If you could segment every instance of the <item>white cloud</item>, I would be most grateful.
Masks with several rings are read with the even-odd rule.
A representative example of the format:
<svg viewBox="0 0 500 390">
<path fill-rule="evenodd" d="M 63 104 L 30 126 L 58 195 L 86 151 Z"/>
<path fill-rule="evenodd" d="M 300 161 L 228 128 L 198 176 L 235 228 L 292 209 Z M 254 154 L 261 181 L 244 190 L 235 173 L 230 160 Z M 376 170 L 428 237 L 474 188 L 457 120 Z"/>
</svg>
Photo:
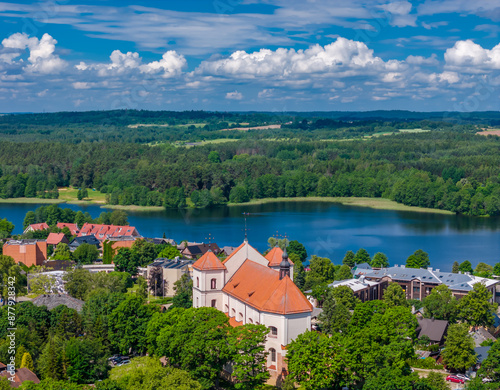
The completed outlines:
<svg viewBox="0 0 500 390">
<path fill-rule="evenodd" d="M 258 93 L 258 98 L 267 98 L 272 97 L 274 93 L 274 89 L 264 89 Z"/>
<path fill-rule="evenodd" d="M 78 90 L 82 90 L 89 89 L 91 88 L 91 84 L 87 82 L 75 82 L 73 83 L 72 84 L 73 88 Z"/>
<path fill-rule="evenodd" d="M 131 52 L 123 53 L 119 50 L 114 50 L 110 56 L 111 63 L 102 63 L 88 64 L 84 62 L 80 62 L 75 68 L 80 71 L 87 71 L 92 70 L 97 71 L 97 74 L 102 77 L 109 76 L 116 76 L 130 73 L 135 70 L 141 73 L 154 74 L 159 74 L 165 78 L 176 76 L 182 73 L 182 69 L 187 66 L 187 62 L 183 56 L 173 51 L 169 51 L 164 54 L 161 60 L 143 64 L 142 59 L 137 52 Z"/>
<path fill-rule="evenodd" d="M 499 44 L 490 50 L 486 49 L 470 40 L 456 42 L 453 48 L 447 49 L 444 56 L 447 65 L 454 67 L 469 68 L 467 69 L 474 72 L 480 69 L 500 69 L 500 44 Z"/>
<path fill-rule="evenodd" d="M 243 98 L 243 94 L 237 91 L 232 91 L 234 92 L 230 92 L 226 93 L 226 97 L 225 98 L 229 100 L 242 100 Z"/>
<path fill-rule="evenodd" d="M 197 69 L 195 73 L 225 76 L 233 76 L 245 78 L 265 77 L 274 76 L 285 78 L 309 74 L 326 74 L 353 75 L 364 73 L 370 69 L 375 71 L 396 70 L 401 66 L 401 62 L 393 60 L 386 63 L 381 58 L 373 56 L 373 50 L 369 49 L 364 43 L 343 38 L 339 38 L 334 42 L 325 46 L 315 45 L 305 50 L 299 50 L 280 48 L 274 51 L 267 49 L 262 49 L 258 52 L 248 53 L 244 51 L 236 51 L 227 58 L 213 61 L 203 61 Z"/>
<path fill-rule="evenodd" d="M 66 67 L 67 63 L 54 53 L 57 42 L 53 37 L 48 34 L 44 34 L 40 40 L 35 37 L 30 37 L 25 33 L 15 33 L 2 41 L 3 48 L 13 49 L 22 51 L 28 49 L 30 54 L 28 58 L 30 64 L 25 66 L 23 69 L 27 72 L 46 74 L 58 73 Z M 19 51 L 17 55 L 11 54 L 7 55 L 5 58 L 12 60 L 21 54 Z"/>
<path fill-rule="evenodd" d="M 459 75 L 455 72 L 446 71 L 437 76 L 440 78 L 440 81 L 446 81 L 450 84 L 454 84 L 459 82 L 461 80 L 460 79 Z"/>
<path fill-rule="evenodd" d="M 415 56 L 411 55 L 406 58 L 406 62 L 411 65 L 419 65 L 417 66 L 424 65 L 438 66 L 439 62 L 437 59 L 437 55 L 432 53 L 431 57 L 425 58 L 427 57 L 419 56 Z"/>
<path fill-rule="evenodd" d="M 402 1 L 397 1 L 382 5 L 381 8 L 390 13 L 391 15 L 389 21 L 392 26 L 402 27 L 411 26 L 416 27 L 416 15 L 410 15 L 412 8 L 412 4 L 408 1 L 404 0 Z"/>
</svg>

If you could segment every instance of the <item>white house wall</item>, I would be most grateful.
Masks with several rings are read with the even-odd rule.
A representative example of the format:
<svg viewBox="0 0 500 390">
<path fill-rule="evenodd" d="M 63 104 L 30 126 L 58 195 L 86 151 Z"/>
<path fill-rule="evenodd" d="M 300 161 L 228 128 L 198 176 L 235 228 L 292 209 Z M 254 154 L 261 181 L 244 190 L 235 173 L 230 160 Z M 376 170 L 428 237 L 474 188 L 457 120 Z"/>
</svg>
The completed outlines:
<svg viewBox="0 0 500 390">
<path fill-rule="evenodd" d="M 245 243 L 239 251 L 234 253 L 229 260 L 224 263 L 227 269 L 227 281 L 231 278 L 246 260 L 249 259 L 259 264 L 267 267 L 269 263 L 267 259 L 263 256 L 256 250 L 247 243 Z"/>
</svg>

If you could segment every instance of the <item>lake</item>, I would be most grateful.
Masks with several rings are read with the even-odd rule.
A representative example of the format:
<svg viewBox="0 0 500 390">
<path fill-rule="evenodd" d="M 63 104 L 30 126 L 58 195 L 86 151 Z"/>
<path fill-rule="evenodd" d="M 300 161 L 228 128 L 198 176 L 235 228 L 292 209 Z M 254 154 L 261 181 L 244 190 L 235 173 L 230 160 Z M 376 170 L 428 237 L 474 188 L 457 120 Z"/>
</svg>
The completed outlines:
<svg viewBox="0 0 500 390">
<path fill-rule="evenodd" d="M 151 212 L 128 212 L 128 220 L 144 237 L 161 237 L 163 233 L 178 242 L 185 240 L 201 242 L 215 241 L 221 246 L 226 245 L 237 246 L 243 241 L 245 226 L 244 212 L 251 213 L 247 218 L 249 244 L 261 251 L 266 250 L 268 237 L 279 234 L 304 243 L 309 255 L 316 255 L 330 258 L 335 264 L 339 264 L 347 250 L 357 251 L 362 246 L 372 255 L 380 251 L 387 255 L 391 264 L 404 264 L 408 256 L 418 249 L 429 252 L 432 267 L 450 271 L 453 261 L 469 260 L 474 265 L 482 261 L 493 265 L 500 260 L 500 218 L 477 218 L 449 215 L 383 210 L 326 203 L 304 202 L 286 202 L 259 205 L 224 207 L 209 209 L 172 210 Z M 23 220 L 26 212 L 40 206 L 35 204 L 14 204 L 0 203 L 0 218 L 6 218 L 16 225 L 14 233 L 21 233 Z M 74 210 L 88 211 L 95 219 L 104 209 L 96 205 L 84 206 L 63 204 L 59 207 L 68 207 Z"/>
</svg>

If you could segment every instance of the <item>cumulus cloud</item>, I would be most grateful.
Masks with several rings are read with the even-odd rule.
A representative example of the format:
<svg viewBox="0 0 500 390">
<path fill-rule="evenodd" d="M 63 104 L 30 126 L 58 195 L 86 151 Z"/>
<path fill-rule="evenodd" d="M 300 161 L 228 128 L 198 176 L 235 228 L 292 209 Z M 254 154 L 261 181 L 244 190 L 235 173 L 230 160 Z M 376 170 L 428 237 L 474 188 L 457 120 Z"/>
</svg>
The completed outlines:
<svg viewBox="0 0 500 390">
<path fill-rule="evenodd" d="M 66 67 L 67 63 L 54 53 L 57 42 L 53 37 L 48 34 L 44 34 L 40 40 L 35 37 L 30 37 L 25 33 L 15 33 L 1 41 L 4 48 L 17 50 L 17 52 L 5 54 L 1 57 L 7 62 L 11 63 L 13 59 L 21 55 L 24 50 L 28 49 L 30 54 L 28 58 L 30 64 L 22 68 L 27 72 L 46 74 L 58 73 Z"/>
<path fill-rule="evenodd" d="M 436 66 L 440 63 L 437 59 L 437 55 L 432 53 L 431 57 L 425 58 L 427 57 L 419 56 L 415 56 L 411 55 L 406 58 L 406 61 L 408 64 L 421 66 L 423 65 Z"/>
<path fill-rule="evenodd" d="M 444 56 L 447 65 L 454 67 L 460 67 L 467 68 L 472 71 L 479 69 L 500 69 L 500 43 L 491 50 L 485 49 L 471 40 L 457 41 L 452 48 L 447 49 Z"/>
<path fill-rule="evenodd" d="M 138 70 L 140 73 L 155 74 L 159 74 L 165 78 L 173 77 L 182 73 L 182 69 L 187 66 L 187 61 L 183 56 L 174 51 L 169 51 L 164 54 L 161 60 L 143 64 L 142 59 L 137 52 L 131 52 L 123 53 L 119 50 L 114 50 L 110 56 L 111 63 L 102 63 L 88 64 L 84 62 L 80 62 L 75 68 L 80 71 L 95 70 L 99 76 L 114 76 L 129 73 L 134 70 Z"/>
<path fill-rule="evenodd" d="M 234 92 L 230 92 L 226 93 L 226 99 L 231 100 L 242 100 L 243 98 L 243 94 L 237 91 L 232 91 Z"/>
<path fill-rule="evenodd" d="M 391 17 L 389 20 L 390 24 L 394 26 L 401 27 L 411 26 L 416 27 L 416 15 L 409 15 L 412 9 L 412 5 L 409 1 L 403 0 L 405 1 L 397 1 L 382 5 L 381 8 L 390 13 Z"/>
<path fill-rule="evenodd" d="M 355 75 L 368 70 L 381 71 L 387 70 L 394 71 L 401 67 L 402 63 L 394 60 L 384 62 L 381 58 L 373 56 L 373 50 L 369 49 L 364 43 L 343 38 L 339 38 L 334 42 L 325 46 L 315 45 L 305 50 L 299 50 L 280 48 L 274 51 L 267 49 L 262 49 L 258 52 L 248 53 L 244 51 L 236 51 L 227 58 L 213 61 L 205 61 L 197 68 L 196 73 L 203 74 L 244 77 L 249 78 L 275 76 L 285 78 L 309 74 L 324 74 Z"/>
</svg>

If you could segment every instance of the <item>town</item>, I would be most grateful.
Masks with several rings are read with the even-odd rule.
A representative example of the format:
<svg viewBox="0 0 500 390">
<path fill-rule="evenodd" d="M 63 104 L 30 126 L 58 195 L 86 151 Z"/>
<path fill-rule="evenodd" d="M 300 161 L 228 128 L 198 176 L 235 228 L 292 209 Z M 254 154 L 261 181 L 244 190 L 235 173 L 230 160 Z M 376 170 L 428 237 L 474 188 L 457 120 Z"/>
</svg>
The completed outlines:
<svg viewBox="0 0 500 390">
<path fill-rule="evenodd" d="M 134 226 L 93 223 L 81 224 L 65 222 L 27 224 L 22 235 L 6 240 L 3 246 L 2 266 L 17 282 L 15 364 L 0 366 L 0 375 L 9 379 L 16 388 L 31 389 L 32 384 L 66 383 L 62 388 L 81 388 L 93 383 L 97 389 L 128 388 L 126 382 L 138 380 L 137 375 L 154 375 L 156 380 L 168 383 L 179 380 L 187 388 L 235 388 L 252 389 L 266 385 L 289 389 L 299 385 L 304 389 L 374 387 L 391 386 L 397 372 L 401 381 L 422 384 L 423 388 L 447 388 L 445 383 L 460 384 L 475 380 L 483 384 L 496 383 L 500 374 L 497 362 L 500 352 L 496 339 L 500 334 L 500 320 L 497 309 L 500 298 L 500 278 L 496 268 L 485 264 L 473 271 L 468 264 L 455 264 L 452 272 L 432 268 L 420 249 L 404 265 L 390 266 L 380 253 L 371 258 L 364 249 L 346 254 L 342 265 L 336 267 L 327 259 L 314 256 L 304 265 L 308 253 L 299 241 L 270 237 L 268 251 L 260 254 L 245 236 L 238 247 L 220 246 L 215 243 L 176 242 L 168 238 L 145 238 Z M 376 345 L 355 345 L 358 337 L 376 340 Z M 8 338 L 4 335 L 0 358 L 7 359 Z M 0 312 L 5 321 L 11 316 L 6 305 Z M 122 213 L 115 211 L 108 215 L 111 219 L 124 218 Z M 35 344 L 31 331 L 47 343 Z M 323 348 L 338 349 L 339 356 L 332 355 Z M 377 367 L 384 366 L 392 373 L 378 372 Z M 134 372 L 122 370 L 134 366 Z M 2 300 L 9 299 L 4 291 Z M 189 351 L 191 358 L 183 360 Z"/>
</svg>

